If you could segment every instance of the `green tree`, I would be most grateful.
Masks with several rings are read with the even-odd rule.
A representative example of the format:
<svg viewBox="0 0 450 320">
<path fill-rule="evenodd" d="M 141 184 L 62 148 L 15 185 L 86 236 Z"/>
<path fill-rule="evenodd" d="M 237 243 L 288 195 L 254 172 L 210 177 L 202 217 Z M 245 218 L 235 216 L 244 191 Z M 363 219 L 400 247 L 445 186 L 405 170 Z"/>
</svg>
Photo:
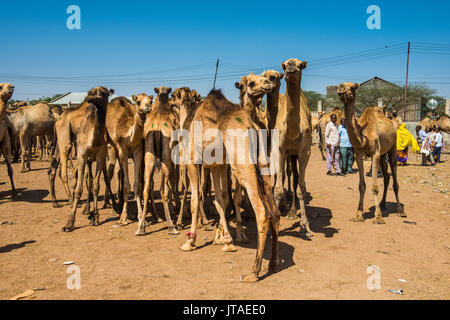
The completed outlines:
<svg viewBox="0 0 450 320">
<path fill-rule="evenodd" d="M 307 98 L 308 104 L 310 110 L 315 111 L 317 110 L 318 101 L 321 100 L 323 101 L 325 98 L 323 94 L 313 91 L 304 91 L 305 97 Z"/>
</svg>

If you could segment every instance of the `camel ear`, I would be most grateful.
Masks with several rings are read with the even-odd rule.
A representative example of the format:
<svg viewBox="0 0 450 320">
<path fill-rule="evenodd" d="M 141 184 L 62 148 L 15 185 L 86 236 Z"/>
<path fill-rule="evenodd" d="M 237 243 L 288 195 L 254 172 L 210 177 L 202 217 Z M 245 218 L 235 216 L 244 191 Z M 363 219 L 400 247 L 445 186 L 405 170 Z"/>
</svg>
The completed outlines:
<svg viewBox="0 0 450 320">
<path fill-rule="evenodd" d="M 109 91 L 109 95 L 113 95 L 115 91 L 113 90 L 115 89 L 110 89 Z"/>
<path fill-rule="evenodd" d="M 132 95 L 133 102 L 134 100 L 136 102 L 138 97 L 136 95 Z"/>
<path fill-rule="evenodd" d="M 308 63 L 305 61 L 301 63 L 300 68 L 302 70 L 306 68 Z"/>
<path fill-rule="evenodd" d="M 355 90 L 356 90 L 360 88 L 360 84 L 358 82 L 357 83 L 356 82 L 354 86 Z"/>
<path fill-rule="evenodd" d="M 282 69 L 285 70 L 286 70 L 286 66 L 284 62 L 281 64 Z"/>
<path fill-rule="evenodd" d="M 280 76 L 280 80 L 283 79 L 284 75 L 284 73 L 281 73 Z"/>
<path fill-rule="evenodd" d="M 244 87 L 243 86 L 241 83 L 237 82 L 235 82 L 235 87 L 240 90 Z"/>
<path fill-rule="evenodd" d="M 154 88 L 155 93 L 159 94 L 159 88 Z"/>
<path fill-rule="evenodd" d="M 168 88 L 168 93 L 171 93 L 172 92 L 172 88 Z"/>
</svg>

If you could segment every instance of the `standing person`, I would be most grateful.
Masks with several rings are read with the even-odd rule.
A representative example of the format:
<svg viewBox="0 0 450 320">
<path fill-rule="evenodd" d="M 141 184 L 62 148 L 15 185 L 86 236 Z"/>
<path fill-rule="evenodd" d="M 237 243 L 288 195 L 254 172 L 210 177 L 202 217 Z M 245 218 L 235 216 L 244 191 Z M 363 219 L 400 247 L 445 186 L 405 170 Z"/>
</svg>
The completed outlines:
<svg viewBox="0 0 450 320">
<path fill-rule="evenodd" d="M 430 134 L 426 135 L 421 144 L 421 148 L 420 152 L 422 156 L 422 166 L 426 166 L 428 160 L 430 161 L 431 165 L 435 165 L 434 158 L 433 160 L 432 154 L 432 150 L 434 142 L 435 141 L 431 141 Z"/>
<path fill-rule="evenodd" d="M 339 135 L 338 128 L 336 124 L 337 118 L 336 114 L 332 114 L 330 118 L 331 122 L 328 123 L 325 130 L 325 139 L 327 154 L 326 162 L 327 164 L 327 175 L 333 175 L 332 170 L 333 165 L 337 176 L 342 176 L 339 160 Z"/>
<path fill-rule="evenodd" d="M 406 128 L 406 124 L 402 123 L 399 127 L 397 131 L 397 159 L 398 165 L 407 165 L 408 153 L 409 147 L 411 146 L 413 152 L 418 152 L 420 149 L 418 144 L 416 140 Z"/>
<path fill-rule="evenodd" d="M 420 146 L 424 141 L 427 135 L 426 131 L 422 129 L 422 127 L 423 126 L 420 125 L 416 126 L 417 141 Z"/>
<path fill-rule="evenodd" d="M 443 137 L 438 126 L 436 126 L 434 138 L 435 144 L 432 155 L 433 155 L 433 158 L 436 163 L 439 163 L 440 161 L 441 150 L 443 145 Z"/>
<path fill-rule="evenodd" d="M 345 124 L 345 118 L 340 119 L 340 125 L 338 128 L 340 144 L 340 161 L 342 173 L 344 176 L 348 173 L 353 173 L 352 169 L 353 159 L 353 147 L 349 140 L 348 133 Z"/>
</svg>

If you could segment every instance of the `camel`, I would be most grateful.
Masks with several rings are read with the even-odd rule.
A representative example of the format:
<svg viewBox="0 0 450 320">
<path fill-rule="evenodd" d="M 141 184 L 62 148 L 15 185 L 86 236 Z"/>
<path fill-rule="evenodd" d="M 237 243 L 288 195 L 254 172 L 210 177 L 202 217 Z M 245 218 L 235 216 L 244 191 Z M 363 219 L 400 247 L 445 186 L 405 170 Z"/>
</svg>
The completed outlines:
<svg viewBox="0 0 450 320">
<path fill-rule="evenodd" d="M 54 131 L 54 125 L 56 121 L 55 117 L 54 117 L 50 106 L 46 103 L 39 103 L 33 106 L 24 106 L 12 112 L 8 112 L 8 117 L 19 136 L 22 153 L 22 161 L 21 172 L 23 173 L 31 170 L 30 162 L 31 154 L 31 146 L 32 138 L 38 136 L 46 136 L 49 140 L 53 139 Z"/>
<path fill-rule="evenodd" d="M 326 114 L 322 114 L 322 115 L 318 121 L 318 128 L 317 128 L 319 136 L 319 142 L 318 146 L 322 156 L 322 160 L 326 160 L 324 152 L 325 152 L 325 135 L 324 137 L 326 125 L 330 122 L 331 114 L 335 114 L 337 117 L 337 122 L 335 123 L 340 123 L 340 119 L 344 118 L 344 111 L 337 107 L 333 109 L 333 110 Z"/>
<path fill-rule="evenodd" d="M 199 102 L 202 100 L 200 96 L 195 90 L 191 90 L 187 87 L 182 87 L 174 90 L 171 97 L 171 103 L 179 112 L 180 129 L 188 130 L 196 110 L 199 105 Z M 199 227 L 203 226 L 205 230 L 209 231 L 213 230 L 206 216 L 204 205 L 204 201 L 206 198 L 206 194 L 210 188 L 209 182 L 210 173 L 209 169 L 202 168 L 201 177 L 201 184 L 203 192 L 201 192 L 199 202 L 200 215 L 198 221 Z M 186 212 L 186 200 L 190 182 L 187 173 L 187 164 L 182 162 L 180 165 L 180 174 L 182 185 L 184 189 L 178 218 L 176 224 L 178 228 L 182 228 L 182 219 Z M 182 144 L 179 144 L 181 156 L 183 152 Z"/>
<path fill-rule="evenodd" d="M 179 248 L 183 251 L 195 250 L 197 219 L 200 191 L 200 179 L 201 167 L 195 164 L 200 157 L 203 166 L 210 169 L 215 192 L 215 205 L 220 217 L 220 221 L 213 244 L 224 244 L 222 251 L 229 252 L 238 250 L 233 244 L 233 240 L 229 232 L 225 215 L 228 199 L 228 165 L 237 180 L 246 190 L 255 213 L 258 232 L 258 241 L 256 257 L 251 273 L 240 278 L 244 282 L 254 282 L 258 280 L 268 229 L 271 228 L 272 240 L 272 255 L 269 265 L 269 272 L 276 272 L 279 264 L 278 255 L 278 236 L 280 213 L 275 203 L 271 188 L 269 176 L 261 174 L 262 164 L 249 164 L 249 160 L 243 164 L 236 164 L 234 150 L 235 140 L 226 142 L 227 130 L 243 130 L 238 132 L 248 132 L 249 129 L 258 130 L 259 128 L 252 120 L 248 112 L 239 105 L 232 103 L 224 97 L 220 90 L 213 89 L 196 109 L 189 127 L 189 151 L 185 154 L 191 156 L 186 160 L 192 190 L 191 205 L 192 221 L 190 230 L 187 234 L 187 242 Z M 195 135 L 197 130 L 201 132 L 202 136 L 209 135 L 209 138 L 214 138 L 214 145 L 226 153 L 214 152 L 209 148 L 211 143 L 204 141 L 196 141 Z M 246 139 L 246 150 L 249 150 L 248 139 Z M 226 164 L 226 158 L 229 159 L 230 164 Z M 201 131 L 197 126 L 201 123 Z M 211 135 L 207 134 L 212 133 L 211 128 L 215 132 Z M 213 159 L 208 157 L 207 152 Z"/>
<path fill-rule="evenodd" d="M 57 145 L 57 150 L 48 172 L 49 176 L 51 195 L 55 206 L 58 206 L 55 195 L 54 182 L 59 162 L 61 162 L 61 179 L 70 202 L 72 204 L 67 221 L 61 231 L 68 232 L 73 231 L 77 207 L 82 194 L 85 171 L 86 165 L 91 171 L 91 161 L 96 160 L 96 169 L 93 181 L 92 187 L 94 202 L 94 211 L 90 217 L 91 225 L 95 226 L 99 225 L 99 216 L 97 203 L 98 199 L 100 174 L 103 170 L 107 192 L 111 193 L 108 176 L 106 170 L 106 156 L 107 152 L 106 131 L 105 124 L 108 98 L 115 90 L 109 90 L 103 87 L 95 87 L 90 90 L 82 104 L 76 108 L 67 109 L 56 122 L 55 126 Z M 76 145 L 77 151 L 77 162 L 76 185 L 74 195 L 75 200 L 73 201 L 68 185 L 67 165 L 68 157 L 74 144 Z"/>
<path fill-rule="evenodd" d="M 374 223 L 385 224 L 380 208 L 386 209 L 386 196 L 390 178 L 387 170 L 386 157 L 387 155 L 393 178 L 393 189 L 396 197 L 397 205 L 397 214 L 402 217 L 406 217 L 398 196 L 399 186 L 397 180 L 397 152 L 396 144 L 397 136 L 396 131 L 392 122 L 383 112 L 381 108 L 375 107 L 370 107 L 366 108 L 358 121 L 355 117 L 354 112 L 355 105 L 356 91 L 360 86 L 358 82 L 355 84 L 349 82 L 338 85 L 337 93 L 344 105 L 344 110 L 346 121 L 346 125 L 350 141 L 353 146 L 359 173 L 359 186 L 360 196 L 358 208 L 356 216 L 352 221 L 364 221 L 363 212 L 363 205 L 365 189 L 363 155 L 372 156 L 372 172 L 378 172 L 378 166 L 381 165 L 384 181 L 384 190 L 382 200 L 378 204 L 378 195 L 377 174 L 373 174 L 373 182 L 372 191 L 375 203 L 375 214 Z"/>
<path fill-rule="evenodd" d="M 449 134 L 450 134 L 450 119 L 448 115 L 445 114 L 441 116 L 436 120 L 433 120 L 429 117 L 428 116 L 423 119 L 419 122 L 419 124 L 427 133 L 431 131 L 433 125 L 437 125 L 441 130 Z"/>
<path fill-rule="evenodd" d="M 308 237 L 312 236 L 306 215 L 305 202 L 306 191 L 305 174 L 311 151 L 312 132 L 311 127 L 311 117 L 306 99 L 301 88 L 302 71 L 306 68 L 307 63 L 294 58 L 286 61 L 281 64 L 284 71 L 286 84 L 286 92 L 279 106 L 279 110 L 276 121 L 275 128 L 279 133 L 279 154 L 277 172 L 274 191 L 277 204 L 279 206 L 284 194 L 284 190 L 283 186 L 285 173 L 284 170 L 288 157 L 292 155 L 299 157 L 295 161 L 298 166 L 298 186 L 294 185 L 294 194 L 296 191 L 300 202 L 301 228 L 305 230 Z M 297 214 L 294 202 L 289 214 L 288 218 L 295 218 Z"/>
<path fill-rule="evenodd" d="M 174 165 L 172 161 L 171 155 L 174 144 L 171 140 L 173 132 L 178 128 L 179 124 L 169 102 L 169 95 L 172 89 L 163 86 L 154 89 L 157 94 L 155 101 L 152 106 L 152 110 L 147 116 L 144 126 L 144 137 L 145 141 L 144 148 L 145 160 L 144 181 L 144 208 L 139 216 L 138 229 L 135 235 L 146 235 L 145 230 L 146 224 L 145 220 L 148 201 L 153 192 L 153 180 L 155 169 L 161 170 L 161 189 L 160 189 L 168 231 L 169 234 L 175 235 L 180 233 L 173 224 L 171 217 L 172 205 L 171 198 L 172 196 L 178 201 L 174 180 Z M 154 202 L 152 199 L 152 204 L 154 207 Z M 156 215 L 156 210 L 154 209 Z"/>
<path fill-rule="evenodd" d="M 135 105 L 132 104 L 129 100 L 124 97 L 119 97 L 112 100 L 108 105 L 106 113 L 106 128 L 108 140 L 112 147 L 119 162 L 122 174 L 123 182 L 122 188 L 120 194 L 122 197 L 123 206 L 120 218 L 118 224 L 125 225 L 129 223 L 128 216 L 128 201 L 129 193 L 131 188 L 129 180 L 128 161 L 129 156 L 132 155 L 134 163 L 134 189 L 139 216 L 142 210 L 141 203 L 141 187 L 140 174 L 143 163 L 143 137 L 144 125 L 146 114 L 150 112 L 154 96 L 143 94 L 132 95 Z M 109 167 L 114 167 L 116 161 L 110 161 Z M 111 172 L 111 168 L 108 168 L 108 172 Z"/>
<path fill-rule="evenodd" d="M 14 90 L 14 86 L 8 83 L 0 83 L 0 149 L 5 159 L 7 167 L 8 174 L 11 184 L 11 198 L 14 199 L 16 195 L 16 191 L 13 179 L 13 170 L 11 164 L 11 142 L 8 130 L 8 126 L 4 119 L 6 115 L 7 104 L 9 99 L 12 97 Z"/>
<path fill-rule="evenodd" d="M 318 130 L 319 118 L 315 116 L 312 115 L 311 118 L 311 124 L 313 139 L 315 139 L 316 133 Z"/>
</svg>

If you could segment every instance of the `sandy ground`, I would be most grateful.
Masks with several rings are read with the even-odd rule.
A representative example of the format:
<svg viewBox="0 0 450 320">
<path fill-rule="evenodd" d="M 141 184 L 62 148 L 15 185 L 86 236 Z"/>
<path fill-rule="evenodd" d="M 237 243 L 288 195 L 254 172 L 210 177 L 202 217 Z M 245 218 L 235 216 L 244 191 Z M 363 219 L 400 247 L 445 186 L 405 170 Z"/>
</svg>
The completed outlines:
<svg viewBox="0 0 450 320">
<path fill-rule="evenodd" d="M 403 219 L 391 213 L 395 207 L 392 186 L 388 194 L 388 212 L 384 213 L 386 225 L 373 225 L 373 198 L 370 192 L 366 193 L 365 206 L 366 220 L 363 224 L 349 221 L 356 211 L 358 196 L 357 174 L 340 177 L 325 175 L 325 163 L 321 159 L 316 146 L 314 146 L 307 172 L 307 187 L 312 197 L 307 208 L 314 237 L 309 241 L 299 237 L 299 222 L 282 217 L 280 229 L 280 247 L 281 269 L 279 273 L 267 275 L 270 241 L 263 261 L 262 280 L 253 284 L 239 283 L 240 276 L 249 272 L 254 260 L 256 244 L 256 229 L 254 221 L 246 221 L 250 243 L 239 246 L 236 253 L 222 253 L 221 247 L 212 245 L 214 231 L 199 231 L 196 252 L 182 252 L 179 248 L 185 241 L 186 229 L 177 236 L 168 236 L 165 222 L 151 225 L 145 237 L 135 237 L 136 223 L 123 227 L 116 226 L 118 216 L 110 209 L 100 210 L 101 226 L 90 227 L 88 217 L 78 214 L 76 222 L 77 229 L 69 234 L 61 232 L 69 207 L 52 208 L 48 191 L 47 162 L 32 161 L 33 171 L 23 174 L 18 173 L 19 165 L 14 163 L 15 180 L 19 195 L 16 201 L 10 201 L 10 186 L 4 163 L 0 165 L 0 299 L 8 299 L 29 289 L 43 288 L 25 299 L 450 299 L 450 199 L 450 166 L 447 155 L 442 156 L 445 162 L 435 167 L 418 167 L 414 155 L 409 166 L 399 168 L 400 197 L 408 217 Z M 81 290 L 69 290 L 66 285 L 69 275 L 64 261 L 74 261 L 81 271 Z M 370 265 L 376 265 L 380 270 L 380 290 L 368 290 L 366 283 L 371 274 L 366 272 Z M 57 195 L 59 199 L 66 199 L 61 183 L 57 180 Z M 403 289 L 404 295 L 391 294 L 388 289 Z M 405 220 L 416 222 L 408 225 Z M 371 182 L 366 180 L 370 191 Z"/>
</svg>

